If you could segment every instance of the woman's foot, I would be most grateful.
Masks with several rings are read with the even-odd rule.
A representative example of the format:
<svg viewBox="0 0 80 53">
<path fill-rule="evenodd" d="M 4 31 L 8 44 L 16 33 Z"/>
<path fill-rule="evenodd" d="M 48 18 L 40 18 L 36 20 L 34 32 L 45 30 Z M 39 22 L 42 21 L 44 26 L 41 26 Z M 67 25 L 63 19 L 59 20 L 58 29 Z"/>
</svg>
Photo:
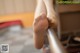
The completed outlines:
<svg viewBox="0 0 80 53">
<path fill-rule="evenodd" d="M 35 18 L 34 29 L 34 35 L 35 43 L 35 47 L 39 49 L 43 47 L 45 37 L 48 27 L 48 20 L 45 14 L 43 14 L 40 16 L 36 19 Z"/>
</svg>

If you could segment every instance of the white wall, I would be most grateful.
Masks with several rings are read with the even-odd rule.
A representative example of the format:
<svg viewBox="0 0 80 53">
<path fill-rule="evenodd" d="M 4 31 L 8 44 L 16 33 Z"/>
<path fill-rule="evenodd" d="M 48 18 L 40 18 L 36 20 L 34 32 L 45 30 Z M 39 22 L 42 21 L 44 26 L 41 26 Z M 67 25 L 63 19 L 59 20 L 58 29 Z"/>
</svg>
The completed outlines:
<svg viewBox="0 0 80 53">
<path fill-rule="evenodd" d="M 10 14 L 17 13 L 32 12 L 34 12 L 35 7 L 36 3 L 36 0 L 0 0 L 0 15 Z"/>
</svg>

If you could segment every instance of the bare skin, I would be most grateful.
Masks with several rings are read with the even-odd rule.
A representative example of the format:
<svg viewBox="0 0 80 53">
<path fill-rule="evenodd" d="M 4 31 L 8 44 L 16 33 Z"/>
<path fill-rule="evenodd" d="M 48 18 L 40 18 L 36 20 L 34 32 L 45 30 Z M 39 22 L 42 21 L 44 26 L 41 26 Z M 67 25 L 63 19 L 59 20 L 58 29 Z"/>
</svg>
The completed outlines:
<svg viewBox="0 0 80 53">
<path fill-rule="evenodd" d="M 34 24 L 34 35 L 35 43 L 35 47 L 39 49 L 43 47 L 45 35 L 46 35 L 46 32 L 48 28 L 48 22 L 46 16 L 47 15 L 42 14 L 44 15 L 39 16 L 38 19 L 37 18 Z"/>
<path fill-rule="evenodd" d="M 53 1 L 54 0 L 37 0 L 37 5 L 36 9 L 35 14 L 33 25 L 34 33 L 34 42 L 35 46 L 37 49 L 41 49 L 43 46 L 45 37 L 44 37 L 46 34 L 46 30 L 47 32 L 48 27 L 56 28 L 57 24 L 57 20 L 56 15 L 54 10 Z"/>
</svg>

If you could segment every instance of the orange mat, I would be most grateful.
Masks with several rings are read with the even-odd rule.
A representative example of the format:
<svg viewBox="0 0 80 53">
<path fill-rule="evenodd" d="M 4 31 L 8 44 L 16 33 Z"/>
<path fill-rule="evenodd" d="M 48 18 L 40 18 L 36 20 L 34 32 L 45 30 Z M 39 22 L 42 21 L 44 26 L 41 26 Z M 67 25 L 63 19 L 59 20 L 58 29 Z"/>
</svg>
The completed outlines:
<svg viewBox="0 0 80 53">
<path fill-rule="evenodd" d="M 25 28 L 28 27 L 32 27 L 32 25 L 34 17 L 34 13 L 21 13 L 19 14 L 14 14 L 2 16 L 0 16 L 0 23 L 5 22 L 17 20 L 21 20 L 23 25 Z"/>
</svg>

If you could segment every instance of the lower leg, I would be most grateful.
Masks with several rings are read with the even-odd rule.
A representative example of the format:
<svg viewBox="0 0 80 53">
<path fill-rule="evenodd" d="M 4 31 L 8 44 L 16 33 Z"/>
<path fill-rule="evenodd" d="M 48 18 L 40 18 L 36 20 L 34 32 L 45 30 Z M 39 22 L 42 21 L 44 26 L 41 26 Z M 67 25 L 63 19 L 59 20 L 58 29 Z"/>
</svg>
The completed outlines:
<svg viewBox="0 0 80 53">
<path fill-rule="evenodd" d="M 45 16 L 47 12 L 46 11 L 46 7 L 43 1 L 44 0 L 37 0 L 37 7 L 36 7 L 34 19 L 38 18 L 40 15 L 45 14 Z"/>
<path fill-rule="evenodd" d="M 47 10 L 47 17 L 49 20 L 50 24 L 49 25 L 54 28 L 55 27 L 57 26 L 57 22 L 56 13 L 54 9 L 54 3 L 53 5 L 54 1 L 55 0 L 43 0 L 46 6 Z"/>
<path fill-rule="evenodd" d="M 48 27 L 48 21 L 46 15 L 46 10 L 43 0 L 37 0 L 37 7 L 35 13 L 34 21 L 33 25 L 34 23 L 33 29 L 34 27 L 34 35 L 35 47 L 39 49 L 43 47 L 45 37 L 44 36 L 46 35 L 46 31 Z"/>
</svg>

